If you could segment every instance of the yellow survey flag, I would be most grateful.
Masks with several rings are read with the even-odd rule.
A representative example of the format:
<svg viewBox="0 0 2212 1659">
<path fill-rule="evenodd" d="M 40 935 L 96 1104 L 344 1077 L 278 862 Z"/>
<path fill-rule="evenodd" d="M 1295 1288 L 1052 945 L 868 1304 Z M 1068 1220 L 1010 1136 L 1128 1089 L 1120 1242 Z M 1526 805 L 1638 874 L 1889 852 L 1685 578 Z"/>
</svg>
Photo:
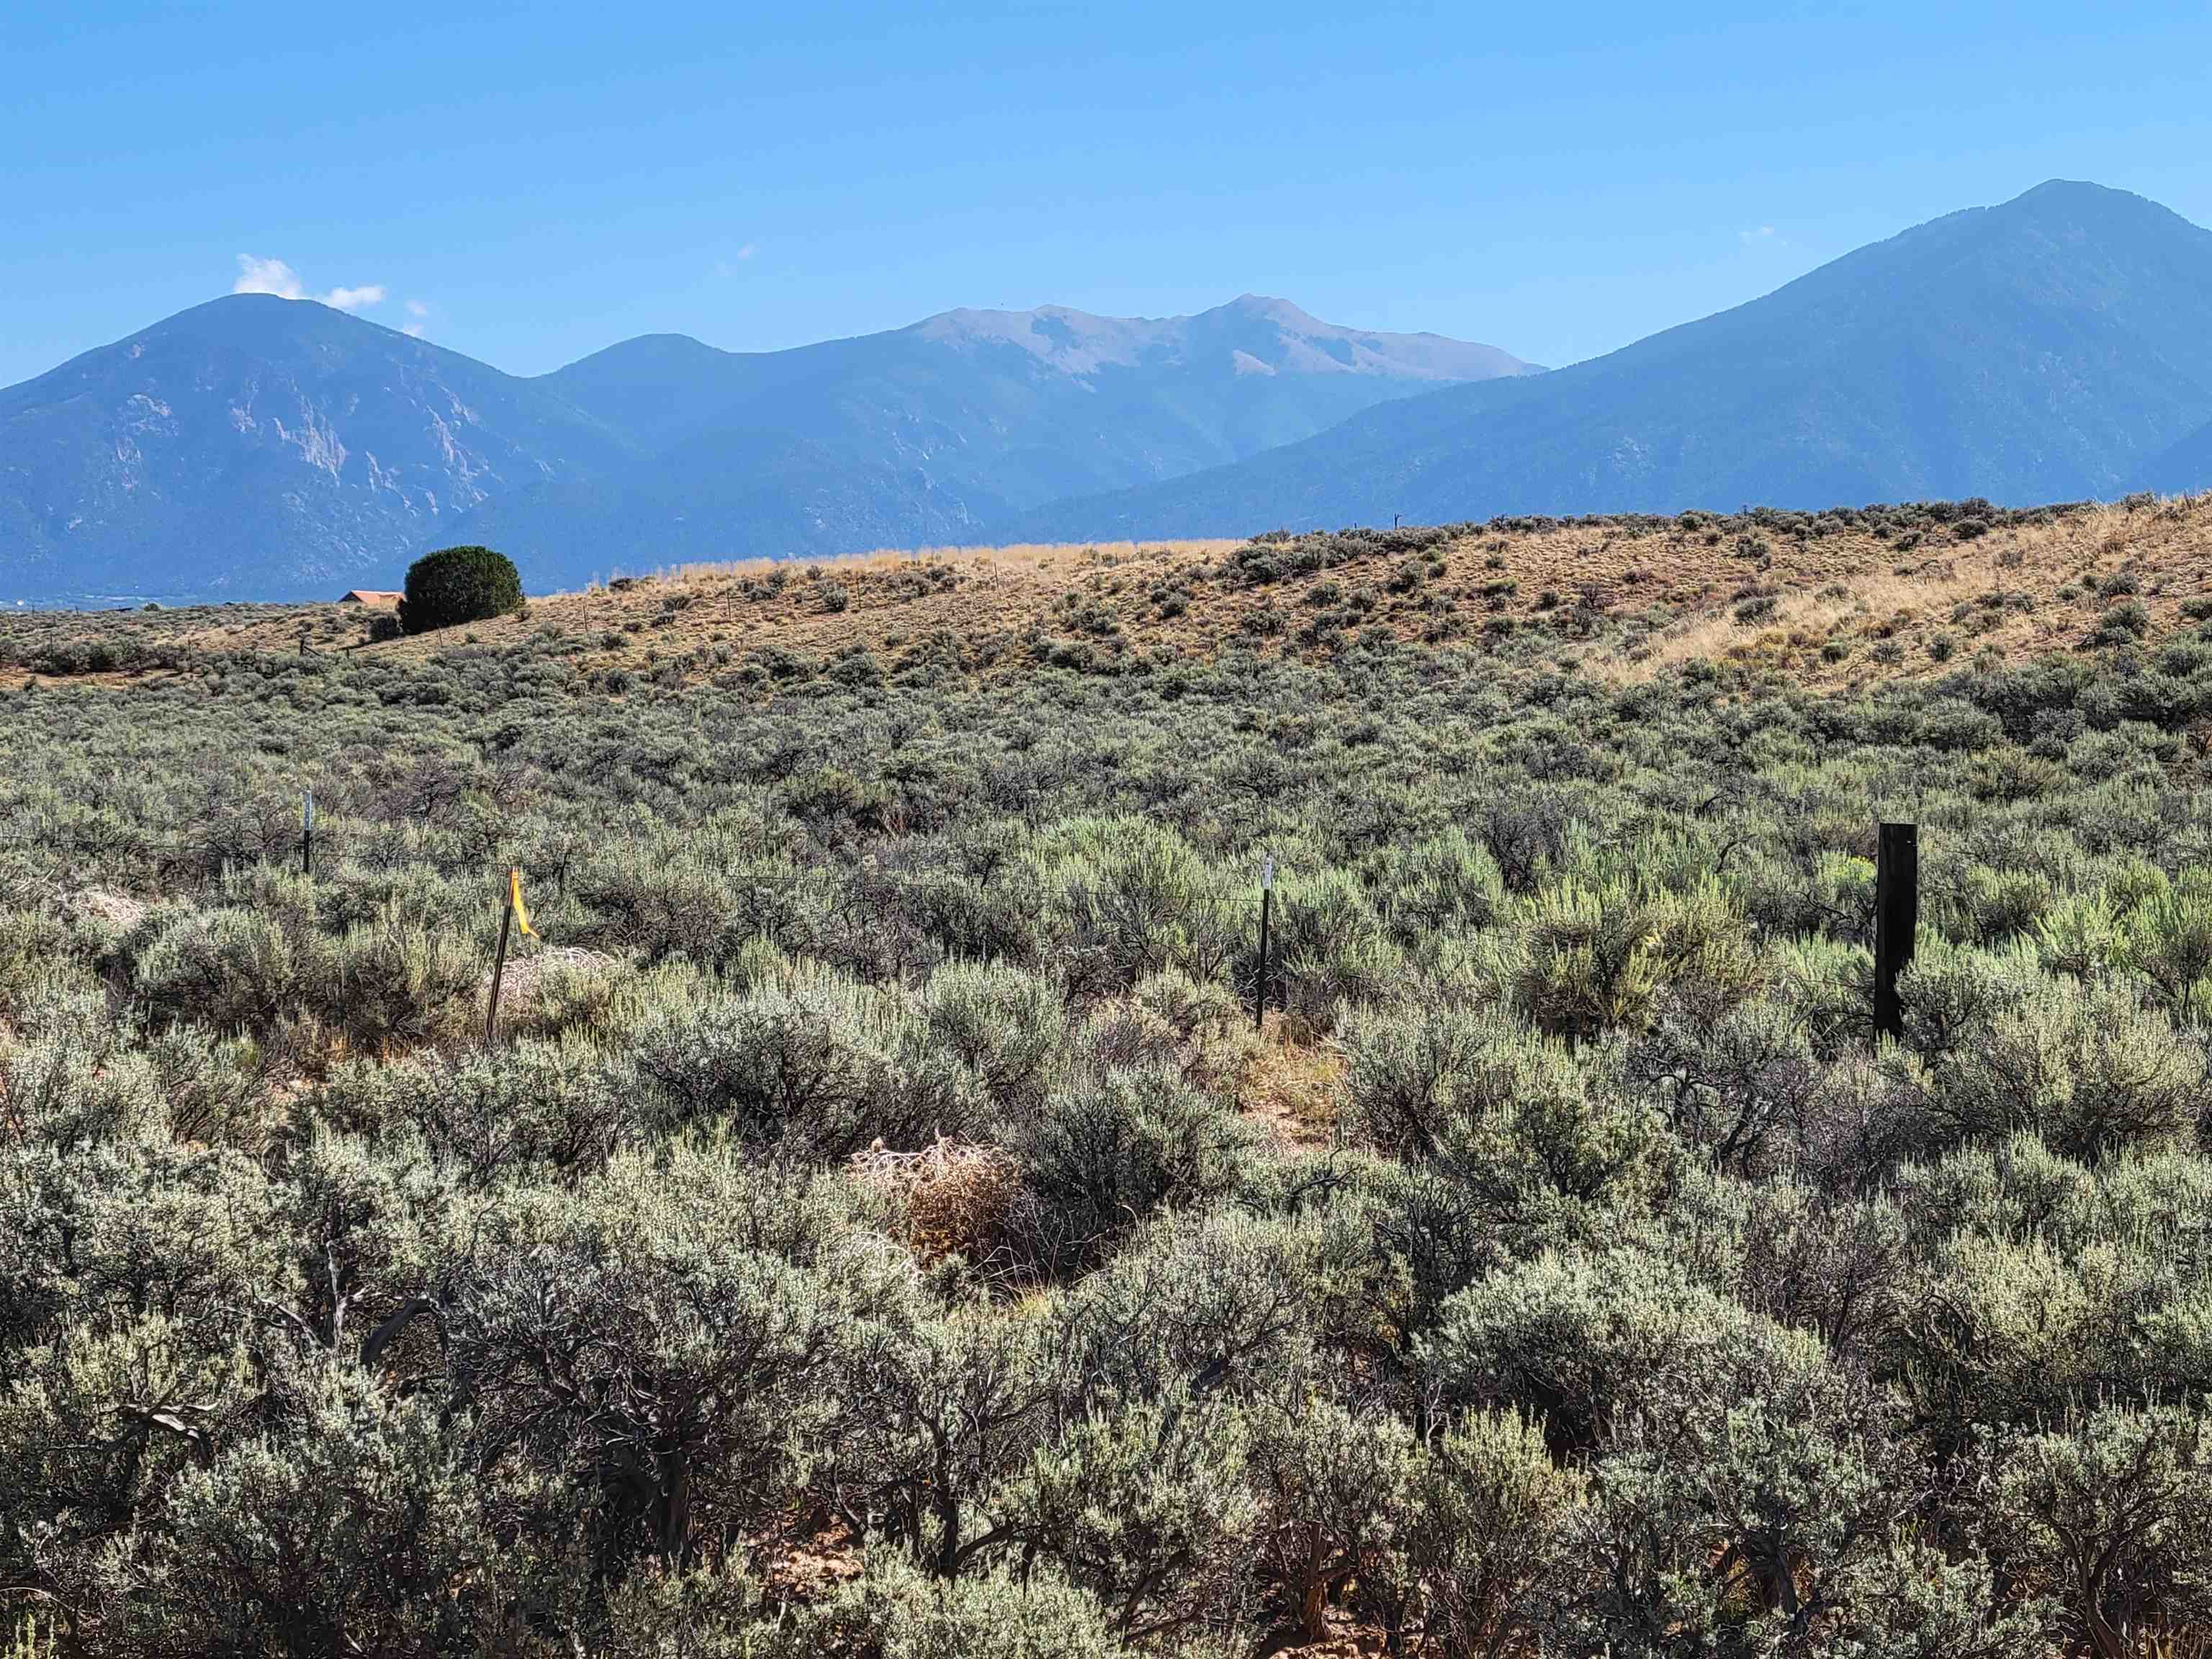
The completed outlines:
<svg viewBox="0 0 2212 1659">
<path fill-rule="evenodd" d="M 510 869 L 510 906 L 521 933 L 531 937 L 538 937 L 532 927 L 528 911 L 523 897 L 519 869 Z"/>
</svg>

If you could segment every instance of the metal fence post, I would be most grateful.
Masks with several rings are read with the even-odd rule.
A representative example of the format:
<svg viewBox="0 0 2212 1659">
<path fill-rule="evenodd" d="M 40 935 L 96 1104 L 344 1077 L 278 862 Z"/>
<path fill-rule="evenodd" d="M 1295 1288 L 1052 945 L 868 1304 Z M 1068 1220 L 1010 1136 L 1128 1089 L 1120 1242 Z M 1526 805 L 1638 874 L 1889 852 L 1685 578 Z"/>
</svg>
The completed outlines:
<svg viewBox="0 0 2212 1659">
<path fill-rule="evenodd" d="M 1274 861 L 1271 853 L 1264 856 L 1262 877 L 1262 901 L 1260 931 L 1258 971 L 1256 980 L 1255 1006 L 1255 1031 L 1262 1029 L 1268 985 L 1272 892 L 1274 878 Z"/>
<path fill-rule="evenodd" d="M 1902 1011 L 1897 991 L 1898 978 L 1913 957 L 1916 940 L 1918 893 L 1917 825 L 1907 823 L 1883 823 L 1879 825 L 1875 956 L 1874 1025 L 1876 1034 L 1903 1039 Z"/>
</svg>

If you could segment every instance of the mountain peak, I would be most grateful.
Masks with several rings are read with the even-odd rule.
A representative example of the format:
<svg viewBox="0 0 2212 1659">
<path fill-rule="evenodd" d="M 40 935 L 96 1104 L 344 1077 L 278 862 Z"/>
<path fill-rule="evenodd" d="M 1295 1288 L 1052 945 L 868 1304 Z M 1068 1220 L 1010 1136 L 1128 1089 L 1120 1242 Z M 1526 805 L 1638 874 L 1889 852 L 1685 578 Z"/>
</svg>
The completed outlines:
<svg viewBox="0 0 2212 1659">
<path fill-rule="evenodd" d="M 371 320 L 307 298 L 294 299 L 267 294 L 231 294 L 212 299 L 174 314 L 140 331 L 143 336 L 168 335 L 231 336 L 281 331 L 294 337 L 343 333 L 350 327 L 390 334 L 397 332 Z"/>
<path fill-rule="evenodd" d="M 2120 495 L 2158 455 L 2157 488 L 2212 485 L 2212 441 L 2188 439 L 2212 418 L 2212 234 L 2146 198 L 2094 184 L 2054 179 L 2007 203 L 1949 214 L 1845 255 L 1757 300 L 1534 380 L 1460 386 L 1373 406 L 1316 437 L 1231 466 L 1090 502 L 1062 502 L 1013 526 L 1029 540 L 1237 533 L 1255 526 L 1462 520 L 1497 515 L 1731 510 L 1747 501 L 1787 508 L 1982 495 L 2012 507 Z"/>
<path fill-rule="evenodd" d="M 2139 194 L 2090 181 L 2051 179 L 2006 202 L 1981 211 L 1990 222 L 2022 222 L 2092 225 L 2108 230 L 2139 228 L 2145 234 L 2155 234 L 2159 228 L 2189 225 L 2189 222 L 2160 204 Z"/>
<path fill-rule="evenodd" d="M 1283 301 L 1255 295 L 1194 318 L 1111 318 L 1062 307 L 949 312 L 909 328 L 775 352 L 728 353 L 674 332 L 628 340 L 548 375 L 523 380 L 315 301 L 231 295 L 191 308 L 0 394 L 0 583 L 40 595 L 237 592 L 266 598 L 392 585 L 422 547 L 473 539 L 512 546 L 532 582 L 577 584 L 617 563 L 635 568 L 684 557 L 842 553 L 878 546 L 976 539 L 987 525 L 1036 505 L 1229 463 L 1316 433 L 1377 402 L 1522 367 L 1489 348 L 1333 328 Z"/>
<path fill-rule="evenodd" d="M 1217 310 L 1223 312 L 1265 318 L 1285 326 L 1305 330 L 1329 327 L 1291 301 L 1278 297 L 1245 292 Z"/>
<path fill-rule="evenodd" d="M 1050 370 L 1080 377 L 1174 363 L 1200 373 L 1226 368 L 1241 376 L 1256 374 L 1379 376 L 1437 383 L 1476 380 L 1529 372 L 1531 366 L 1495 348 L 1429 335 L 1397 335 L 1345 327 L 1320 320 L 1287 300 L 1247 293 L 1206 312 L 1161 319 L 1103 317 L 1052 304 L 1027 311 L 957 309 L 923 320 L 905 333 L 957 349 L 1010 346 L 1025 351 Z"/>
<path fill-rule="evenodd" d="M 2041 202 L 2073 200 L 2141 203 L 2151 206 L 2148 199 L 2134 193 L 2092 181 L 2052 178 L 2028 189 L 2003 205 Z"/>
</svg>

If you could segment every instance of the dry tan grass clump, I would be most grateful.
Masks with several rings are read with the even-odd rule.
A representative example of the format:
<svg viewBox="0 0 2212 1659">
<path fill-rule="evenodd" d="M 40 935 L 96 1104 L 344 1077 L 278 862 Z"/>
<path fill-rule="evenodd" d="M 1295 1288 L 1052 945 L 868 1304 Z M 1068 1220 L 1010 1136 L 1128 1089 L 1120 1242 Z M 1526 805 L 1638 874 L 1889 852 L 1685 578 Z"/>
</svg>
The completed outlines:
<svg viewBox="0 0 2212 1659">
<path fill-rule="evenodd" d="M 76 919 L 103 927 L 118 937 L 131 932 L 143 921 L 149 907 L 145 902 L 130 895 L 111 890 L 88 887 L 66 895 L 62 901 L 64 910 Z"/>
<path fill-rule="evenodd" d="M 1346 1062 L 1344 1051 L 1338 1044 L 1293 1040 L 1306 1034 L 1287 1030 L 1285 1017 L 1270 1012 L 1263 1036 L 1246 1046 L 1241 1067 L 1230 1087 L 1238 1110 L 1260 1123 L 1277 1146 L 1291 1148 L 1325 1146 L 1333 1139 Z"/>
<path fill-rule="evenodd" d="M 574 946 L 543 945 L 510 955 L 501 976 L 500 1027 L 514 1035 L 552 1032 L 604 1013 L 613 1000 L 619 959 L 605 953 Z M 491 992 L 492 973 L 488 966 L 477 981 L 476 1003 L 480 1012 Z"/>
<path fill-rule="evenodd" d="M 887 1151 L 880 1139 L 850 1159 L 854 1177 L 896 1197 L 904 1214 L 908 1243 L 927 1261 L 957 1255 L 974 1262 L 984 1261 L 1006 1247 L 1020 1173 L 1009 1156 L 994 1148 L 939 1136 L 933 1145 L 915 1152 Z"/>
</svg>

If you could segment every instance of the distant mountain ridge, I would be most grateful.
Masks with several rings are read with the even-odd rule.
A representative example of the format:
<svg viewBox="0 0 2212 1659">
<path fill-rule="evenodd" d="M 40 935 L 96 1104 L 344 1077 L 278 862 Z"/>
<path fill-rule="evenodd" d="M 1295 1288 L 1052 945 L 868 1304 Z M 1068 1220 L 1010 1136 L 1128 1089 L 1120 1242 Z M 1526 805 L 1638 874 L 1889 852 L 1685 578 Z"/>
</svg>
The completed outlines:
<svg viewBox="0 0 2212 1659">
<path fill-rule="evenodd" d="M 900 331 L 773 353 L 728 354 L 678 335 L 629 340 L 544 377 L 523 379 L 314 303 L 236 295 L 198 307 L 0 393 L 0 599 L 108 595 L 307 597 L 370 580 L 390 584 L 422 547 L 472 538 L 511 547 L 538 588 L 685 559 L 837 553 L 883 545 L 975 539 L 991 524 L 1062 495 L 1090 493 L 1220 464 L 1316 432 L 1376 401 L 1478 376 L 1533 372 L 1505 352 L 1429 335 L 1395 336 L 1324 325 L 1284 301 L 1249 296 L 1193 318 L 1103 319 L 1069 310 L 947 313 Z"/>
<path fill-rule="evenodd" d="M 2212 422 L 2183 437 L 2142 467 L 2131 481 L 2133 489 L 2164 495 L 2194 493 L 2212 489 Z"/>
<path fill-rule="evenodd" d="M 2212 420 L 2212 234 L 2144 198 L 2091 185 L 2053 181 L 2000 206 L 1953 214 L 1847 255 L 1755 301 L 1532 380 L 1450 388 L 1361 412 L 1325 433 L 1229 466 L 1101 497 L 1052 503 L 1007 526 L 1021 539 L 1234 533 L 1366 522 L 1453 520 L 1507 514 L 1788 507 L 1979 495 L 2008 505 L 2116 495 L 2135 488 L 2150 465 L 2166 489 L 2212 488 L 2212 432 L 2191 449 L 2172 447 Z"/>
<path fill-rule="evenodd" d="M 639 440 L 654 459 L 619 477 L 572 472 L 489 501 L 459 528 L 470 538 L 530 550 L 533 559 L 569 575 L 710 558 L 838 553 L 880 546 L 981 540 L 1014 514 L 1048 501 L 1218 465 L 1315 433 L 1374 403 L 1463 380 L 1531 373 L 1531 367 L 1498 349 L 1423 335 L 1389 335 L 1324 325 L 1283 301 L 1249 295 L 1196 316 L 1159 319 L 1105 319 L 1054 307 L 1026 313 L 954 311 L 896 331 L 769 354 L 726 354 L 665 337 L 621 343 L 546 377 L 550 390 Z"/>
<path fill-rule="evenodd" d="M 0 599 L 189 593 L 246 598 L 331 592 L 392 575 L 404 550 L 432 541 L 490 495 L 568 470 L 614 468 L 633 447 L 623 435 L 540 388 L 440 348 L 310 302 L 246 295 L 210 301 L 0 393 Z"/>
<path fill-rule="evenodd" d="M 522 379 L 316 304 L 248 295 L 211 301 L 0 393 L 0 601 L 110 595 L 295 598 L 394 583 L 415 551 L 475 539 L 509 550 L 539 591 L 680 562 L 957 542 L 1120 539 L 1540 514 L 1786 507 L 1981 495 L 2006 505 L 2212 487 L 2212 234 L 2137 196 L 2056 180 L 2000 205 L 1951 214 L 1844 256 L 1760 299 L 1548 373 L 1486 345 L 1331 325 L 1282 301 L 1250 295 L 1188 318 L 1111 319 L 1065 309 L 947 312 L 900 330 L 772 353 L 725 353 L 680 335 L 633 338 L 538 379 Z"/>
<path fill-rule="evenodd" d="M 1226 352 L 1235 373 L 1349 373 L 1445 382 L 1477 380 L 1527 374 L 1532 367 L 1492 346 L 1457 341 L 1431 333 L 1388 334 L 1325 324 L 1285 300 L 1248 294 L 1210 312 L 1164 319 L 1105 318 L 1051 305 L 1026 312 L 958 309 L 926 319 L 903 332 L 966 349 L 1001 343 L 1017 346 L 1063 373 L 1085 375 L 1109 368 L 1135 368 L 1167 359 L 1185 362 Z"/>
</svg>

